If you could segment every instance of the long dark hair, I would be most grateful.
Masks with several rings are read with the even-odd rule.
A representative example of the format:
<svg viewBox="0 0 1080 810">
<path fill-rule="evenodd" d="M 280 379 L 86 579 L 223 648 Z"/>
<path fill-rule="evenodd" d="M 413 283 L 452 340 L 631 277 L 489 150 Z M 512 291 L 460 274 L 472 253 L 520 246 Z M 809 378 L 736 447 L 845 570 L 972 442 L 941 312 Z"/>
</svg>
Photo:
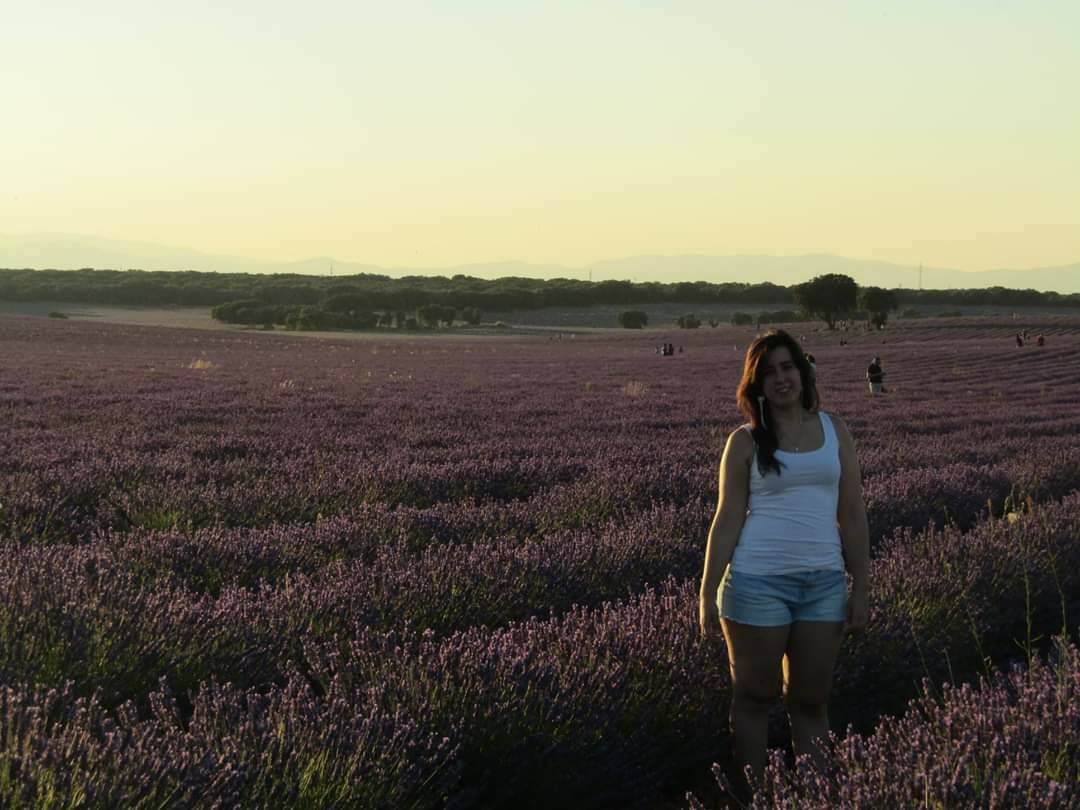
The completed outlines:
<svg viewBox="0 0 1080 810">
<path fill-rule="evenodd" d="M 807 410 L 812 412 L 818 410 L 819 402 L 813 371 L 799 343 L 789 334 L 783 330 L 773 329 L 755 339 L 748 349 L 745 358 L 743 371 L 736 395 L 738 407 L 750 423 L 757 450 L 757 464 L 762 476 L 771 470 L 780 475 L 782 465 L 775 455 L 779 443 L 770 407 L 763 395 L 764 375 L 768 353 L 779 347 L 786 347 L 799 371 L 802 385 L 801 404 Z"/>
</svg>

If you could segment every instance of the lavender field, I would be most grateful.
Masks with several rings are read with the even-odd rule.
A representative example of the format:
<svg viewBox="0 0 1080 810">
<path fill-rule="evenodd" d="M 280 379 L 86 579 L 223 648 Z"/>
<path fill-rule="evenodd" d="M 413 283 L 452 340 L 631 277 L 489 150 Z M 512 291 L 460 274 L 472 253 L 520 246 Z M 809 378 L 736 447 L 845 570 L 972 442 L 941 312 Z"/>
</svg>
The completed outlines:
<svg viewBox="0 0 1080 810">
<path fill-rule="evenodd" d="M 707 807 L 718 800 L 710 769 L 728 765 L 727 666 L 722 648 L 698 641 L 697 591 L 722 442 L 739 421 L 733 397 L 750 331 L 721 328 L 667 336 L 686 350 L 670 358 L 655 354 L 658 333 L 595 333 L 557 341 L 537 336 L 336 339 L 0 316 L 0 806 L 15 808 L 292 808 Z M 1015 347 L 1011 321 L 974 318 L 911 323 L 849 342 L 809 332 L 824 407 L 844 417 L 858 442 L 874 554 L 870 629 L 844 643 L 830 712 L 838 737 L 829 774 L 805 774 L 782 766 L 785 729 L 778 713 L 773 743 L 780 747 L 760 807 L 1080 807 L 1080 652 L 1080 318 L 1042 316 L 1046 347 Z M 862 375 L 871 355 L 881 354 L 889 393 L 870 399 Z"/>
</svg>

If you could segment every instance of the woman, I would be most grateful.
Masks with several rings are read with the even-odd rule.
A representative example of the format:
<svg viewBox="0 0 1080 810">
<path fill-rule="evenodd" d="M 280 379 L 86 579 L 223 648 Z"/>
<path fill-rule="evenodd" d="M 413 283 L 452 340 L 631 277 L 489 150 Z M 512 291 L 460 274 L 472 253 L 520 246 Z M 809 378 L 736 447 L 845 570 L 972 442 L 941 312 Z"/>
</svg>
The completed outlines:
<svg viewBox="0 0 1080 810">
<path fill-rule="evenodd" d="M 770 707 L 777 695 L 781 671 L 795 752 L 821 762 L 819 739 L 828 733 L 827 705 L 835 660 L 845 631 L 863 630 L 868 612 L 868 526 L 861 491 L 860 472 L 852 437 L 841 419 L 818 410 L 818 398 L 810 366 L 796 340 L 783 331 L 775 330 L 758 337 L 748 348 L 737 396 L 739 408 L 749 421 L 729 436 L 720 465 L 718 506 L 709 532 L 700 597 L 700 629 L 705 638 L 717 638 L 721 627 L 726 641 L 733 688 L 731 718 L 736 763 L 741 775 L 747 766 L 760 778 L 766 761 L 767 720 Z M 849 598 L 845 568 L 853 580 Z"/>
</svg>

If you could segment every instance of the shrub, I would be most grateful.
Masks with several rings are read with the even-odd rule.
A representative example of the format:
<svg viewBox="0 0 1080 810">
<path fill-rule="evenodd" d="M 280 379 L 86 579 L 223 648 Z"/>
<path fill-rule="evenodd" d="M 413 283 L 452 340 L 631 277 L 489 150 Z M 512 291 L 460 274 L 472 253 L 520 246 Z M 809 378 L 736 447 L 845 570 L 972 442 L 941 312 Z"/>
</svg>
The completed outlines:
<svg viewBox="0 0 1080 810">
<path fill-rule="evenodd" d="M 618 321 L 622 327 L 630 329 L 639 329 L 648 324 L 648 318 L 646 312 L 633 310 L 631 311 L 624 311 L 619 314 Z"/>
<path fill-rule="evenodd" d="M 276 324 L 287 324 L 290 316 L 297 308 L 283 305 L 267 304 L 257 299 L 243 299 L 218 305 L 212 308 L 211 315 L 214 319 L 222 322 L 247 325 Z"/>
<path fill-rule="evenodd" d="M 292 310 L 286 320 L 286 324 L 288 328 L 301 331 L 314 331 L 340 329 L 367 329 L 374 328 L 378 323 L 379 319 L 377 314 L 366 311 L 330 312 L 318 307 L 306 306 Z"/>
<path fill-rule="evenodd" d="M 809 319 L 805 314 L 791 310 L 779 310 L 777 311 L 763 311 L 758 313 L 757 320 L 758 324 L 788 323 L 795 322 L 803 322 Z"/>
</svg>

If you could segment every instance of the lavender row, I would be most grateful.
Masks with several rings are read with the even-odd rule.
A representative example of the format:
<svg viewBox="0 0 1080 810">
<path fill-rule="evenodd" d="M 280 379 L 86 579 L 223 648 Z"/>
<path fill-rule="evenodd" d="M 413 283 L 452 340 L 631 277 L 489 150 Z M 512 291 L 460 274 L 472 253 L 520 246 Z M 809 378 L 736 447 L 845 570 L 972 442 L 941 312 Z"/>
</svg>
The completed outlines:
<svg viewBox="0 0 1080 810">
<path fill-rule="evenodd" d="M 671 585 L 621 604 L 572 613 L 558 620 L 526 622 L 494 633 L 476 630 L 439 642 L 416 633 L 375 633 L 360 627 L 346 644 L 307 640 L 304 676 L 286 666 L 281 684 L 258 692 L 206 683 L 187 704 L 163 685 L 149 692 L 145 708 L 129 702 L 109 711 L 97 697 L 78 697 L 70 685 L 54 691 L 12 685 L 0 693 L 0 765 L 12 778 L 0 782 L 0 803 L 39 806 L 47 797 L 67 803 L 91 796 L 90 806 L 158 806 L 166 800 L 178 807 L 291 806 L 359 807 L 363 806 L 466 807 L 557 800 L 624 798 L 632 790 L 651 790 L 678 759 L 707 744 L 709 735 L 721 722 L 724 667 L 717 664 L 717 651 L 697 645 L 690 611 L 691 587 Z"/>
<path fill-rule="evenodd" d="M 241 538 L 234 532 L 202 532 L 192 537 L 177 533 L 119 534 L 97 547 L 117 565 L 135 573 L 150 587 L 182 587 L 212 594 L 240 586 L 258 589 L 283 610 L 325 628 L 358 622 L 391 629 L 408 624 L 443 635 L 475 625 L 497 626 L 532 616 L 562 613 L 575 604 L 590 605 L 626 596 L 673 575 L 688 577 L 701 565 L 701 540 L 711 516 L 711 506 L 699 498 L 679 507 L 660 505 L 595 529 L 560 530 L 524 540 L 450 545 L 430 545 L 417 552 L 405 541 L 379 543 L 365 560 L 347 558 L 310 566 L 307 561 L 327 556 L 322 540 L 361 534 L 356 524 L 339 520 L 324 521 L 313 531 L 284 533 L 250 532 L 255 537 Z M 308 540 L 306 545 L 292 544 L 295 539 Z"/>
<path fill-rule="evenodd" d="M 0 632 L 7 641 L 0 653 L 2 677 L 59 684 L 66 677 L 101 686 L 114 701 L 147 688 L 161 671 L 174 671 L 188 687 L 217 673 L 240 684 L 261 685 L 298 649 L 303 633 L 330 637 L 358 624 L 376 629 L 412 626 L 442 635 L 474 625 L 496 625 L 623 596 L 674 570 L 692 576 L 699 564 L 698 532 L 709 511 L 700 501 L 695 510 L 656 509 L 644 519 L 599 534 L 572 532 L 552 535 L 550 541 L 433 548 L 416 555 L 401 545 L 381 546 L 370 563 L 338 562 L 311 571 L 280 572 L 274 585 L 260 577 L 248 587 L 226 583 L 207 588 L 216 573 L 207 561 L 236 551 L 226 540 L 216 548 L 189 543 L 183 535 L 155 543 L 140 537 L 135 544 L 36 547 L 13 551 L 0 577 Z M 1035 610 L 1041 627 L 1061 612 L 1055 576 L 1067 580 L 1078 496 L 1039 509 L 1015 523 L 988 520 L 966 535 L 953 526 L 942 532 L 900 533 L 884 546 L 876 565 L 884 604 L 902 610 L 877 624 L 890 630 L 873 643 L 899 645 L 869 648 L 851 671 L 854 682 L 889 681 L 900 689 L 922 677 L 919 660 L 935 656 L 910 646 L 914 640 L 935 654 L 949 650 L 954 660 L 979 658 L 972 641 L 986 635 L 992 654 L 995 633 L 1010 641 L 1020 631 L 1022 617 L 1010 609 L 994 615 L 995 595 L 1012 588 L 1012 606 L 1023 592 L 1020 574 L 1037 579 Z M 243 550 L 266 566 L 273 552 L 251 544 Z M 861 670 L 900 658 L 902 666 L 887 665 L 864 676 Z"/>
<path fill-rule="evenodd" d="M 43 326 L 7 322 L 0 413 L 9 427 L 0 436 L 0 537 L 23 541 L 84 542 L 96 532 L 137 528 L 261 526 L 308 521 L 380 504 L 421 509 L 468 500 L 511 502 L 543 497 L 549 490 L 574 486 L 587 511 L 589 485 L 606 479 L 639 481 L 618 495 L 651 501 L 710 491 L 722 437 L 739 421 L 722 381 L 733 387 L 739 354 L 714 341 L 666 365 L 631 341 L 584 341 L 573 347 L 530 343 L 369 345 L 191 333 L 181 330 L 91 329 L 88 325 Z M 858 438 L 867 481 L 876 496 L 897 492 L 876 523 L 886 532 L 898 525 L 922 526 L 919 514 L 909 518 L 901 502 L 935 489 L 942 461 L 956 466 L 946 496 L 920 500 L 938 521 L 946 512 L 968 523 L 974 516 L 971 491 L 995 501 L 1017 489 L 1054 497 L 1064 493 L 1076 466 L 1037 464 L 1057 442 L 1076 448 L 1078 384 L 1059 370 L 1072 361 L 1068 345 L 1033 356 L 983 354 L 970 344 L 931 354 L 923 345 L 890 348 L 900 381 L 895 395 L 868 401 L 858 375 L 842 371 L 853 359 L 835 348 L 823 348 L 819 378 L 826 406 L 846 416 Z M 1024 476 L 1006 468 L 1007 481 L 994 471 L 1023 456 L 1033 460 Z M 121 341 L 126 335 L 145 341 L 136 348 Z"/>
<path fill-rule="evenodd" d="M 427 766 L 428 772 L 411 771 L 408 784 L 435 782 L 452 771 L 460 780 L 444 789 L 460 807 L 573 801 L 584 806 L 648 794 L 696 756 L 711 755 L 725 747 L 726 669 L 722 648 L 699 643 L 695 624 L 696 583 L 694 579 L 594 609 L 576 608 L 559 617 L 514 623 L 493 631 L 477 627 L 443 638 L 413 628 L 387 632 L 357 621 L 349 631 L 321 632 L 316 622 L 278 612 L 271 592 L 230 591 L 217 600 L 185 600 L 183 592 L 147 594 L 134 587 L 123 592 L 124 575 L 97 569 L 91 573 L 108 584 L 95 605 L 84 606 L 85 593 L 70 592 L 34 623 L 27 614 L 47 596 L 44 586 L 4 622 L 6 682 L 40 680 L 49 670 L 13 672 L 16 662 L 33 657 L 40 639 L 67 639 L 73 648 L 66 658 L 49 646 L 41 663 L 77 679 L 78 695 L 97 685 L 107 706 L 123 705 L 116 687 L 133 686 L 134 715 L 152 724 L 158 678 L 164 676 L 180 694 L 195 694 L 177 707 L 183 717 L 195 710 L 208 683 L 233 681 L 239 689 L 256 687 L 272 703 L 300 671 L 315 693 L 312 723 L 323 723 L 321 695 L 343 694 L 360 714 L 371 710 L 364 696 L 378 695 L 376 705 L 415 720 L 415 744 L 425 751 L 446 736 L 453 763 L 436 758 L 424 766 L 404 752 L 391 772 Z M 980 672 L 984 655 L 1004 656 L 1023 640 L 1028 614 L 1034 635 L 1045 635 L 1076 619 L 1076 606 L 1061 601 L 1080 587 L 1079 495 L 1006 521 L 986 522 L 967 534 L 951 529 L 895 538 L 875 564 L 870 632 L 846 645 L 839 668 L 834 714 L 839 721 L 878 714 L 916 694 L 922 679 L 969 678 Z M 342 753 L 332 724 L 324 753 L 334 774 Z M 293 759 L 281 768 L 279 794 L 295 790 Z M 79 628 L 61 624 L 80 611 L 95 620 Z M 219 728 L 230 740 L 242 717 Z M 79 672 L 78 661 L 96 662 L 97 670 Z M 84 556 L 63 573 L 88 567 Z M 406 792 L 406 783 L 379 789 Z"/>
<path fill-rule="evenodd" d="M 630 524 L 601 532 L 564 532 L 541 541 L 433 548 L 415 555 L 402 545 L 382 545 L 369 563 L 337 561 L 305 573 L 299 567 L 279 573 L 275 587 L 259 577 L 249 587 L 220 583 L 221 559 L 234 560 L 239 548 L 230 534 L 205 536 L 218 544 L 194 544 L 185 535 L 144 537 L 119 535 L 114 545 L 33 547 L 13 551 L 0 577 L 0 636 L 7 641 L 0 653 L 0 678 L 57 684 L 70 677 L 86 689 L 99 688 L 105 701 L 114 704 L 148 689 L 162 672 L 171 672 L 175 682 L 188 689 L 214 675 L 260 689 L 274 680 L 286 660 L 297 658 L 304 636 L 333 637 L 361 625 L 377 629 L 419 628 L 441 636 L 476 625 L 494 626 L 628 596 L 680 569 L 686 575 L 700 566 L 700 539 L 708 508 L 699 501 L 693 508 L 658 507 Z M 247 543 L 245 567 L 257 574 L 271 565 L 288 565 L 293 546 L 280 549 Z"/>
<path fill-rule="evenodd" d="M 263 580 L 276 586 L 289 574 L 295 587 L 309 576 L 328 597 L 314 600 L 328 607 L 323 614 L 355 618 L 362 605 L 366 622 L 389 628 L 406 621 L 444 633 L 478 624 L 492 625 L 625 595 L 668 575 L 691 576 L 700 566 L 700 548 L 713 504 L 683 495 L 677 507 L 661 501 L 652 507 L 574 529 L 554 528 L 587 512 L 598 519 L 607 509 L 589 509 L 587 497 L 595 504 L 632 504 L 634 500 L 621 491 L 592 486 L 587 494 L 579 488 L 510 510 L 495 505 L 486 509 L 369 511 L 363 520 L 334 518 L 308 526 L 255 530 L 117 534 L 107 541 L 118 563 L 155 578 L 214 594 L 227 586 L 257 587 Z M 930 473 L 888 479 L 888 489 L 871 481 L 867 489 L 874 538 L 896 525 L 920 529 L 950 521 L 955 528 L 970 528 L 991 499 L 1001 503 L 1015 486 L 1000 470 L 952 465 Z M 1066 461 L 1080 465 L 1080 452 Z"/>
<path fill-rule="evenodd" d="M 534 535 L 495 534 L 482 542 L 478 519 L 495 529 L 506 510 L 462 510 L 464 525 L 447 520 L 455 512 L 369 510 L 361 519 L 330 518 L 310 526 L 274 527 L 263 530 L 219 530 L 117 533 L 97 544 L 108 566 L 151 588 L 180 589 L 213 596 L 242 589 L 255 590 L 290 615 L 299 614 L 294 626 L 316 623 L 325 630 L 360 621 L 379 627 L 398 627 L 408 622 L 444 634 L 476 624 L 495 626 L 526 617 L 564 611 L 574 604 L 589 605 L 628 594 L 669 575 L 690 576 L 700 567 L 700 545 L 712 506 L 698 497 L 676 507 L 662 504 L 585 529 L 548 530 L 540 521 L 554 513 L 544 508 L 533 512 Z M 957 496 L 972 491 L 981 481 L 956 474 L 955 466 L 913 481 L 923 487 L 925 499 L 914 497 L 910 487 L 893 495 L 892 519 L 903 509 L 906 524 L 931 524 L 935 501 L 951 484 Z M 871 515 L 879 515 L 883 505 L 870 486 Z M 611 504 L 634 502 L 611 493 L 604 498 Z M 981 505 L 979 494 L 972 498 L 972 512 Z M 515 510 L 517 518 L 526 518 L 530 510 Z M 11 571 L 17 570 L 22 555 L 16 554 Z M 604 491 L 593 487 L 593 498 Z M 470 537 L 463 529 L 478 531 Z"/>
<path fill-rule="evenodd" d="M 655 661 L 635 672 L 633 681 L 619 681 L 619 693 L 576 702 L 577 677 L 608 677 L 612 663 L 609 642 L 599 646 L 590 631 L 567 646 L 565 633 L 577 634 L 607 618 L 610 610 L 574 611 L 555 621 L 534 621 L 489 633 L 478 628 L 446 638 L 411 644 L 402 635 L 389 644 L 361 626 L 346 646 L 340 640 L 314 643 L 305 654 L 316 677 L 342 676 L 356 684 L 398 682 L 402 690 L 396 699 L 403 706 L 423 705 L 439 725 L 463 718 L 461 744 L 469 784 L 478 784 L 484 769 L 510 775 L 523 759 L 532 764 L 512 781 L 515 791 L 536 796 L 540 804 L 567 800 L 556 788 L 568 764 L 589 754 L 591 791 L 578 787 L 577 801 L 598 803 L 608 784 L 604 762 L 621 763 L 631 754 L 613 743 L 634 728 L 645 737 L 630 749 L 647 755 L 632 767 L 641 776 L 652 771 L 656 785 L 677 765 L 660 754 L 675 749 L 685 758 L 726 742 L 721 724 L 668 704 L 664 718 L 632 712 L 628 723 L 623 695 L 644 693 L 673 700 L 672 674 L 683 671 L 672 662 L 689 662 L 691 679 L 724 677 L 723 651 L 696 642 L 693 622 L 696 582 L 692 579 L 675 592 L 668 607 L 680 621 L 658 639 L 651 624 L 631 638 L 636 646 L 642 634 L 650 639 L 639 654 Z M 1009 520 L 987 522 L 965 535 L 952 528 L 896 538 L 876 564 L 871 632 L 845 646 L 836 692 L 838 726 L 860 717 L 864 723 L 915 696 L 923 679 L 973 678 L 983 670 L 986 655 L 1000 660 L 1017 652 L 1030 620 L 1034 642 L 1080 618 L 1080 606 L 1061 601 L 1080 587 L 1080 551 L 1074 542 L 1080 527 L 1080 496 Z M 556 751 L 566 751 L 566 760 L 524 749 L 522 741 L 538 736 L 549 746 L 553 719 L 564 714 L 584 716 L 590 730 L 568 735 Z M 620 633 L 640 623 L 615 607 Z M 722 684 L 707 699 L 726 706 L 727 688 Z M 615 644 L 620 671 L 627 666 L 624 640 Z M 502 681 L 507 667 L 517 672 L 517 686 Z M 620 785 L 619 765 L 610 765 L 611 785 Z M 545 709 L 536 718 L 530 708 L 534 699 Z M 553 686 L 549 680 L 551 671 L 566 672 Z M 696 748 L 682 750 L 677 744 L 694 739 Z M 692 654 L 694 648 L 711 657 L 703 661 Z M 680 718 L 676 725 L 666 725 L 670 713 Z M 574 665 L 560 659 L 569 654 Z"/>
<path fill-rule="evenodd" d="M 591 682 L 593 662 L 634 671 L 621 685 L 677 715 L 686 680 L 664 679 L 669 650 L 693 662 L 693 583 L 670 589 L 675 625 L 641 618 L 638 600 L 518 623 L 523 611 L 540 616 L 581 589 L 590 604 L 684 565 L 701 499 L 714 491 L 719 444 L 737 420 L 730 403 L 740 352 L 714 335 L 687 336 L 687 354 L 666 361 L 652 355 L 649 339 L 588 339 L 562 346 L 515 340 L 469 344 L 429 341 L 366 344 L 69 324 L 0 321 L 0 537 L 21 542 L 65 544 L 14 551 L 4 582 L 2 681 L 75 682 L 60 702 L 65 707 L 98 691 L 104 717 L 157 729 L 162 675 L 172 687 L 179 734 L 213 683 L 234 682 L 228 700 L 210 703 L 225 721 L 208 742 L 185 742 L 168 761 L 210 763 L 182 778 L 224 804 L 296 803 L 302 784 L 331 784 L 336 793 L 311 794 L 310 802 L 400 805 L 549 803 L 566 773 L 596 770 L 597 792 L 569 783 L 576 804 L 641 793 L 676 768 L 656 744 L 691 758 L 722 738 L 723 680 L 680 728 Z M 870 401 L 861 384 L 866 352 L 814 345 L 825 406 L 844 415 L 859 440 L 875 534 L 950 522 L 948 530 L 900 533 L 881 548 L 872 632 L 848 645 L 841 663 L 835 717 L 843 723 L 898 709 L 923 678 L 967 677 L 1076 619 L 1075 499 L 1016 515 L 1015 523 L 973 523 L 987 501 L 1023 511 L 1024 495 L 1053 500 L 1076 486 L 1076 349 L 1064 336 L 1043 353 L 1003 351 L 976 339 L 872 349 L 885 355 L 891 394 Z M 342 743 L 283 743 L 273 773 L 253 764 L 270 738 L 235 738 L 242 752 L 213 764 L 237 727 L 281 724 L 248 710 L 253 701 L 300 693 L 311 688 L 308 731 Z M 74 710 L 60 726 L 74 731 L 51 757 L 57 774 L 86 772 L 79 758 L 93 737 Z M 632 643 L 594 632 L 605 612 L 645 633 L 658 667 L 628 663 Z M 376 769 L 373 749 L 338 731 L 336 717 L 388 724 L 400 738 L 371 736 L 389 755 Z M 128 752 L 112 768 L 115 782 L 154 780 L 158 772 Z M 541 685 L 523 701 L 492 651 L 520 662 L 520 678 Z M 653 549 L 630 532 L 652 525 L 671 527 Z M 521 575 L 502 584 L 479 575 L 501 565 Z M 384 627 L 412 610 L 411 621 L 440 628 L 425 636 L 420 626 Z M 124 738 L 101 728 L 106 747 L 122 750 Z M 588 537 L 608 550 L 590 562 Z M 321 713 L 330 694 L 342 695 L 333 713 Z M 548 671 L 559 672 L 558 688 L 542 686 Z M 688 506 L 686 523 L 662 515 Z M 340 752 L 353 746 L 368 752 L 351 761 Z M 523 626 L 548 645 L 531 647 Z M 227 782 L 241 770 L 256 782 Z M 32 760 L 12 754 L 23 774 Z M 619 774 L 627 762 L 640 781 Z M 410 604 L 414 587 L 428 604 Z"/>
<path fill-rule="evenodd" d="M 1055 503 L 1023 507 L 1008 519 L 987 519 L 966 533 L 954 526 L 917 533 L 901 529 L 884 544 L 873 564 L 874 589 L 870 620 L 874 631 L 851 639 L 843 651 L 834 687 L 837 708 L 834 718 L 842 729 L 850 722 L 867 731 L 882 712 L 896 713 L 925 677 L 937 682 L 974 673 L 985 674 L 987 661 L 1003 662 L 1033 651 L 1051 635 L 1080 626 L 1080 543 L 1080 492 Z"/>
<path fill-rule="evenodd" d="M 348 693 L 337 682 L 318 692 L 301 676 L 293 673 L 281 687 L 262 694 L 212 682 L 200 689 L 191 706 L 183 708 L 165 683 L 148 695 L 145 713 L 129 702 L 110 712 L 96 696 L 76 697 L 70 683 L 51 689 L 20 686 L 0 686 L 0 804 L 6 807 L 171 808 L 312 807 L 435 807 L 461 777 L 456 749 L 448 738 L 428 733 L 402 711 L 385 709 L 377 689 Z"/>
<path fill-rule="evenodd" d="M 22 472 L 0 479 L 0 537 L 9 542 L 86 542 L 107 533 L 153 529 L 195 532 L 203 528 L 277 527 L 283 524 L 314 524 L 333 516 L 371 520 L 369 548 L 407 535 L 418 548 L 432 542 L 476 542 L 510 536 L 523 539 L 562 529 L 595 527 L 650 503 L 684 504 L 715 492 L 715 457 L 696 465 L 677 457 L 661 458 L 656 466 L 624 461 L 614 453 L 601 454 L 604 464 L 547 458 L 396 467 L 298 464 L 256 474 L 238 462 L 233 477 L 198 481 L 199 474 L 175 473 L 175 480 L 140 483 L 139 473 L 122 470 L 88 446 L 80 451 L 82 460 L 66 464 L 59 457 L 44 474 Z M 1080 478 L 1080 432 L 1070 436 L 1036 438 L 991 464 L 951 462 L 866 476 L 865 489 L 872 538 L 877 539 L 901 525 L 916 528 L 951 521 L 969 527 L 987 510 L 1000 514 L 1008 499 L 1053 499 L 1072 492 Z M 1004 453 L 1010 446 L 1004 443 L 994 451 Z"/>
<path fill-rule="evenodd" d="M 928 526 L 953 525 L 963 529 L 969 528 L 985 515 L 1001 515 L 1019 508 L 1026 500 L 1052 501 L 1068 495 L 1080 487 L 1080 433 L 1054 438 L 1028 439 L 1012 453 L 1004 453 L 1005 444 L 995 449 L 1003 455 L 993 463 L 977 464 L 956 462 L 946 458 L 931 466 L 907 469 L 865 477 L 863 489 L 873 546 L 899 528 L 906 527 L 917 531 Z"/>
<path fill-rule="evenodd" d="M 1049 662 L 1033 657 L 1030 668 L 1018 666 L 976 686 L 944 684 L 940 690 L 931 683 L 901 718 L 886 718 L 870 736 L 855 734 L 831 741 L 824 769 L 788 769 L 779 753 L 773 756 L 752 807 L 756 809 L 796 806 L 810 810 L 851 810 L 868 807 L 1026 808 L 1052 810 L 1080 809 L 1080 766 L 1075 755 L 1076 740 L 1080 737 L 1080 649 L 1060 637 Z M 705 810 L 698 797 L 690 795 L 691 809 Z M 726 777 L 718 767 L 718 783 L 726 784 Z"/>
</svg>

